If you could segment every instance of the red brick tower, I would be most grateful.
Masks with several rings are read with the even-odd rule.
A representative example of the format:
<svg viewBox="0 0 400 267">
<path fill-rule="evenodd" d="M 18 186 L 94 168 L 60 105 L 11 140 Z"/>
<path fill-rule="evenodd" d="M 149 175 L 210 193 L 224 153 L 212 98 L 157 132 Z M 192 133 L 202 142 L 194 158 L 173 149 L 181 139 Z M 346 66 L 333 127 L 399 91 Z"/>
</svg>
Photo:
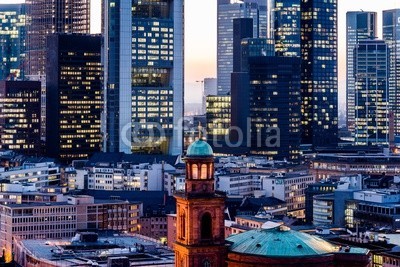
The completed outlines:
<svg viewBox="0 0 400 267">
<path fill-rule="evenodd" d="M 211 148 L 205 141 L 197 140 L 189 146 L 185 160 L 186 168 L 185 192 L 176 192 L 177 211 L 176 232 L 177 234 L 175 246 L 175 267 L 221 267 L 225 266 L 225 261 L 226 253 L 224 233 L 224 214 L 225 200 L 224 196 L 216 194 L 214 188 L 214 163 L 213 152 Z"/>
</svg>

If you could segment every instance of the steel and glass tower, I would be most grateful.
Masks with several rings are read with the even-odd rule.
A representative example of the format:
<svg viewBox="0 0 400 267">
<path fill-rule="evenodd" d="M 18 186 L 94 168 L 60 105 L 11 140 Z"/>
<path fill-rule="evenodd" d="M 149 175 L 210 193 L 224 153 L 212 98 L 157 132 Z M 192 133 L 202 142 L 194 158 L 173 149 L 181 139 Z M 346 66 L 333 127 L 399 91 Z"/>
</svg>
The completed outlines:
<svg viewBox="0 0 400 267">
<path fill-rule="evenodd" d="M 349 131 L 354 132 L 355 114 L 355 98 L 354 61 L 354 49 L 357 44 L 362 40 L 369 39 L 377 35 L 377 12 L 371 12 L 357 11 L 355 12 L 347 12 L 346 17 L 346 28 L 347 26 L 346 35 L 346 66 L 347 74 L 346 78 L 347 116 L 347 124 Z"/>
<path fill-rule="evenodd" d="M 30 79 L 37 80 L 41 79 L 45 75 L 46 65 L 46 58 L 47 36 L 54 33 L 90 33 L 90 0 L 76 0 L 72 1 L 62 0 L 26 0 L 26 17 L 27 29 L 26 45 L 27 55 L 26 74 Z"/>
<path fill-rule="evenodd" d="M 25 4 L 0 4 L 0 56 L 1 60 L 0 69 L 0 80 L 8 80 L 23 79 L 24 75 L 23 66 L 24 68 L 25 48 Z"/>
<path fill-rule="evenodd" d="M 217 79 L 218 95 L 225 95 L 229 93 L 231 89 L 231 74 L 233 70 L 233 20 L 236 18 L 249 18 L 253 19 L 253 37 L 266 37 L 267 33 L 267 12 L 266 1 L 256 0 L 246 0 L 242 2 L 225 0 L 218 0 L 217 15 Z"/>
<path fill-rule="evenodd" d="M 270 0 L 270 33 L 276 44 L 275 50 L 278 55 L 289 57 L 301 57 L 301 88 L 302 138 L 302 144 L 309 144 L 314 147 L 335 145 L 337 143 L 338 117 L 337 105 L 338 100 L 337 95 L 338 86 L 337 77 L 337 0 Z"/>
<path fill-rule="evenodd" d="M 400 70 L 400 9 L 394 9 L 392 10 L 387 10 L 383 11 L 383 40 L 388 44 L 390 52 L 390 60 L 389 64 L 390 68 L 389 83 L 389 109 L 393 112 L 394 118 L 394 135 L 400 135 Z"/>
<path fill-rule="evenodd" d="M 356 145 L 387 145 L 389 134 L 389 82 L 389 51 L 388 46 L 383 40 L 363 40 L 358 43 L 354 50 L 354 68 L 355 90 L 355 141 Z"/>
<path fill-rule="evenodd" d="M 270 4 L 271 8 L 270 13 L 271 36 L 275 41 L 275 50 L 277 55 L 282 56 L 295 56 L 299 57 L 301 54 L 301 15 L 300 8 L 301 0 L 271 0 Z"/>
<path fill-rule="evenodd" d="M 105 106 L 105 111 L 103 119 L 104 145 L 105 151 L 114 152 L 123 152 L 166 153 L 175 155 L 182 153 L 183 137 L 182 125 L 183 111 L 184 49 L 183 0 L 105 0 L 103 8 L 104 12 L 103 19 L 104 51 L 103 60 L 104 64 Z"/>
<path fill-rule="evenodd" d="M 302 123 L 303 127 L 302 138 L 302 144 L 312 144 L 314 147 L 336 145 L 337 141 L 338 121 L 338 96 L 337 49 L 338 45 L 337 38 L 337 0 L 302 0 L 301 5 L 301 44 L 302 66 Z"/>
</svg>

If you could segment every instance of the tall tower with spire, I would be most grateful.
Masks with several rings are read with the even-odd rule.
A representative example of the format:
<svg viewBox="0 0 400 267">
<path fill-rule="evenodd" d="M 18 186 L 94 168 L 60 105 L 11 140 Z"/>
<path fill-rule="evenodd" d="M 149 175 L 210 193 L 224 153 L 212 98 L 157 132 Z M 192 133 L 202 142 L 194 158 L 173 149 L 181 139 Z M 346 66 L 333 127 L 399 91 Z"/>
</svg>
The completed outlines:
<svg viewBox="0 0 400 267">
<path fill-rule="evenodd" d="M 224 233 L 224 217 L 225 197 L 215 193 L 214 184 L 214 159 L 212 149 L 208 143 L 202 140 L 200 135 L 200 139 L 192 143 L 188 148 L 186 157 L 184 159 L 186 166 L 186 173 L 185 190 L 181 192 L 176 192 L 175 195 L 177 206 L 177 215 L 175 253 L 175 266 L 178 267 L 220 267 L 224 266 L 226 253 Z"/>
</svg>

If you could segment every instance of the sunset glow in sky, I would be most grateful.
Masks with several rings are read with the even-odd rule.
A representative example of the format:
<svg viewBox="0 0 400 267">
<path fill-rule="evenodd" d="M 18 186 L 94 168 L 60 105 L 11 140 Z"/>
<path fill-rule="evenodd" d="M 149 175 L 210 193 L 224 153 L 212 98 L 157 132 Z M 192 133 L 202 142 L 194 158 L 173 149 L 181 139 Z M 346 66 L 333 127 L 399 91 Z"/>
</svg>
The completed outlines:
<svg viewBox="0 0 400 267">
<path fill-rule="evenodd" d="M 201 84 L 194 81 L 201 80 L 207 77 L 216 77 L 216 38 L 217 30 L 216 26 L 217 18 L 216 20 L 217 11 L 216 0 L 185 0 L 185 88 L 185 98 L 186 102 L 201 102 Z M 361 10 L 378 12 L 378 29 L 380 39 L 381 37 L 381 11 L 387 9 L 400 8 L 400 0 L 338 0 L 339 14 L 338 22 L 339 42 L 339 96 L 340 104 L 344 103 L 345 93 L 346 52 L 345 47 L 346 20 L 345 16 L 347 11 L 356 11 Z M 101 0 L 91 0 L 92 10 L 92 32 L 96 33 L 100 32 L 100 23 L 101 19 L 100 12 Z M 18 0 L 0 0 L 0 3 L 11 3 L 24 2 Z M 340 108 L 344 107 L 340 105 Z"/>
</svg>

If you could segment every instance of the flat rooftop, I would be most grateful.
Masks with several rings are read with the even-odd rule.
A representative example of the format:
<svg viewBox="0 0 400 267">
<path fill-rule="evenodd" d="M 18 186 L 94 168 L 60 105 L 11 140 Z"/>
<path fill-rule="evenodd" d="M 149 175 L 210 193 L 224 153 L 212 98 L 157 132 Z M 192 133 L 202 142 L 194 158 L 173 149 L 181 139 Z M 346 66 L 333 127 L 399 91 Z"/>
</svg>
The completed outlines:
<svg viewBox="0 0 400 267">
<path fill-rule="evenodd" d="M 126 235 L 99 237 L 98 242 L 71 242 L 71 239 L 48 240 L 49 239 L 24 240 L 20 241 L 31 254 L 38 258 L 53 262 L 58 266 L 75 266 L 88 263 L 89 261 L 96 262 L 101 266 L 107 266 L 107 261 L 108 257 L 125 257 L 129 258 L 130 266 L 174 266 L 174 252 L 159 244 L 139 235 L 130 236 Z M 143 252 L 137 250 L 138 246 L 144 248 Z"/>
</svg>

